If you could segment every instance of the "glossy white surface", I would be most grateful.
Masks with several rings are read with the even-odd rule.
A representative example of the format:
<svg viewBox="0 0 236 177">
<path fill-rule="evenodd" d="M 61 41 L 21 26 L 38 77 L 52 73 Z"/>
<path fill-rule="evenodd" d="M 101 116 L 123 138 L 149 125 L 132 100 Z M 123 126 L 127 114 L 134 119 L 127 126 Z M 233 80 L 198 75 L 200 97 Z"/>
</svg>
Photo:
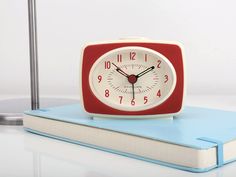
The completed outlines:
<svg viewBox="0 0 236 177">
<path fill-rule="evenodd" d="M 22 127 L 10 126 L 0 126 L 0 177 L 26 177 L 30 176 L 39 177 L 49 177 L 53 176 L 60 177 L 66 176 L 97 177 L 111 177 L 115 176 L 124 177 L 129 176 L 136 177 L 167 176 L 172 177 L 176 176 L 187 177 L 225 177 L 234 176 L 236 173 L 236 162 L 223 166 L 222 168 L 216 169 L 206 173 L 194 173 L 182 171 L 146 162 L 125 157 L 118 155 L 68 143 L 28 133 L 24 131 Z M 236 96 L 188 96 L 186 103 L 189 105 L 212 107 L 236 111 Z"/>
</svg>

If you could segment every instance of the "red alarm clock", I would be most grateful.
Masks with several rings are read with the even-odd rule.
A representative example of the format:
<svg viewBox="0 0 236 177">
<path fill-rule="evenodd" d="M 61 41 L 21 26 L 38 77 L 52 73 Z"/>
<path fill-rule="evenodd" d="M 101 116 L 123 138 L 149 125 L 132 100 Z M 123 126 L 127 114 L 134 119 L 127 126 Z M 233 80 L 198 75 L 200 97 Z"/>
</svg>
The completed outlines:
<svg viewBox="0 0 236 177">
<path fill-rule="evenodd" d="M 120 40 L 108 42 L 102 42 L 89 44 L 85 46 L 82 52 L 81 63 L 81 97 L 83 106 L 86 112 L 94 116 L 129 118 L 144 118 L 166 116 L 174 115 L 180 112 L 183 104 L 184 90 L 184 72 L 183 49 L 180 44 L 173 42 L 163 42 L 140 39 L 133 39 L 131 40 Z"/>
</svg>

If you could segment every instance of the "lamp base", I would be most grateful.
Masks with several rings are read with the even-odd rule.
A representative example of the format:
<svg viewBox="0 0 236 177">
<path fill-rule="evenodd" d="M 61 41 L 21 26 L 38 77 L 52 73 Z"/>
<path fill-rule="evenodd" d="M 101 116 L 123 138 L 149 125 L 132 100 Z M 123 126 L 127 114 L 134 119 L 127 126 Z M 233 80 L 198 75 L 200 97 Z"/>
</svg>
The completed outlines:
<svg viewBox="0 0 236 177">
<path fill-rule="evenodd" d="M 0 103 L 0 125 L 23 125 L 23 112 L 26 110 L 30 110 L 31 108 L 31 99 L 29 98 L 20 98 L 16 99 L 11 99 L 1 100 Z M 41 98 L 40 101 L 40 108 L 52 107 L 56 106 L 60 106 L 70 104 L 74 104 L 79 103 L 79 100 L 77 99 L 61 98 Z"/>
</svg>

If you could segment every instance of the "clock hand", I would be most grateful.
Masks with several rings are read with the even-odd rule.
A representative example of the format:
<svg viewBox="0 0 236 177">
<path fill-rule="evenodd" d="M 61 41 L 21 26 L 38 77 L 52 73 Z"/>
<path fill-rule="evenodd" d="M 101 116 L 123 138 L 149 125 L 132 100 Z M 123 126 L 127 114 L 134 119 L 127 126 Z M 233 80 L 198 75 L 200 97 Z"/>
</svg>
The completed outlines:
<svg viewBox="0 0 236 177">
<path fill-rule="evenodd" d="M 156 67 L 152 66 L 150 67 L 136 75 L 136 78 L 138 78 L 151 71 Z"/>
<path fill-rule="evenodd" d="M 137 81 L 138 78 L 149 72 L 155 68 L 156 67 L 152 66 L 148 68 L 140 73 L 136 75 L 132 74 L 133 75 L 129 75 L 126 73 L 119 67 L 113 63 L 112 64 L 116 67 L 116 71 L 123 75 L 124 76 L 128 78 L 129 83 L 133 84 L 132 85 L 132 91 L 133 99 L 135 99 L 135 96 L 134 85 Z"/>
<path fill-rule="evenodd" d="M 128 78 L 130 76 L 126 73 L 119 67 L 113 63 L 112 63 L 117 69 L 116 70 L 117 72 Z"/>
<path fill-rule="evenodd" d="M 134 101 L 135 97 L 134 86 L 134 83 L 132 83 L 132 87 L 133 99 Z"/>
<path fill-rule="evenodd" d="M 128 76 L 128 81 L 132 86 L 132 91 L 133 99 L 135 99 L 135 96 L 134 85 L 137 81 L 137 79 L 136 75 L 132 74 Z"/>
<path fill-rule="evenodd" d="M 124 76 L 128 78 L 129 83 L 133 84 L 132 85 L 132 86 L 133 100 L 135 97 L 134 85 L 137 81 L 137 78 L 134 74 L 130 75 L 129 75 L 122 70 L 119 68 L 121 67 L 119 67 L 113 63 L 112 63 L 117 69 L 115 70 Z"/>
</svg>

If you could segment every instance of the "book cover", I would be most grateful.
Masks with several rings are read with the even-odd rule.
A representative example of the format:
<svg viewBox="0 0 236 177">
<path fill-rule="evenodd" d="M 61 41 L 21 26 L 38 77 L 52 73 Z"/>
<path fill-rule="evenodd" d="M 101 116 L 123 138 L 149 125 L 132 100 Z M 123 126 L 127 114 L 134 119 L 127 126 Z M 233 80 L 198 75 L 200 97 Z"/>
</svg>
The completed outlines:
<svg viewBox="0 0 236 177">
<path fill-rule="evenodd" d="M 219 167 L 236 159 L 236 129 L 236 113 L 234 112 L 194 107 L 185 107 L 182 113 L 172 119 L 163 118 L 153 119 L 130 119 L 126 120 L 122 119 L 116 119 L 98 118 L 94 119 L 86 115 L 79 104 L 56 107 L 25 112 L 24 126 L 27 131 L 58 139 L 99 149 L 123 155 L 134 158 L 143 160 L 184 170 L 196 172 L 204 172 L 214 168 Z M 117 139 L 118 145 L 114 147 L 110 145 L 115 143 L 104 142 L 103 137 Z M 86 135 L 94 129 L 96 134 L 98 130 L 104 130 L 103 134 L 97 134 L 97 137 L 92 137 L 95 135 Z M 70 137 L 70 134 L 77 132 L 77 129 L 81 129 L 81 133 L 77 135 L 78 137 Z M 44 120 L 48 120 L 52 121 L 50 127 L 43 129 L 46 125 Z M 126 139 L 128 136 L 138 138 L 130 140 L 130 146 Z M 77 127 L 69 129 L 71 125 L 76 125 Z M 68 127 L 67 131 L 63 131 L 63 127 Z M 144 140 L 153 141 L 145 144 Z M 29 121 L 37 119 L 38 123 Z M 109 131 L 113 133 L 107 137 Z M 184 157 L 183 154 L 189 155 L 189 157 Z M 93 128 L 88 130 L 80 128 L 89 128 Z M 131 146 L 137 146 L 133 150 Z M 102 143 L 98 142 L 100 137 Z M 161 157 L 160 153 L 166 155 Z M 51 123 L 47 121 L 47 126 Z M 95 143 L 93 139 L 98 139 Z M 85 139 L 80 140 L 81 136 Z M 152 146 L 148 143 L 154 143 Z M 155 144 L 156 141 L 160 144 Z M 143 148 L 138 148 L 143 146 Z"/>
</svg>

